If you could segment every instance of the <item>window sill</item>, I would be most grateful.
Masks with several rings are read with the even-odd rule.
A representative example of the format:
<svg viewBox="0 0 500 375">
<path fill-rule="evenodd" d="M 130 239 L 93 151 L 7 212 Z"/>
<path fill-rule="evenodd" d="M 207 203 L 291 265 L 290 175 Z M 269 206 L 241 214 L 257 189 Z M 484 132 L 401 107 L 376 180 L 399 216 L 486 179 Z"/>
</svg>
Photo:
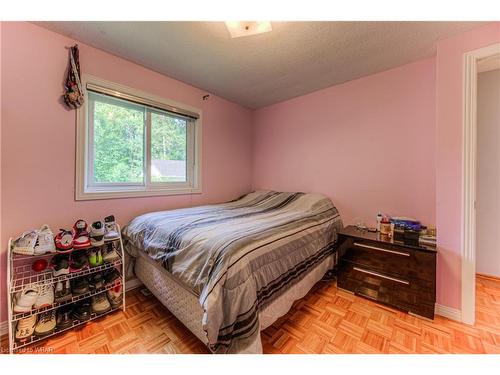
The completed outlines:
<svg viewBox="0 0 500 375">
<path fill-rule="evenodd" d="M 161 189 L 143 190 L 145 189 L 137 190 L 109 191 L 87 191 L 81 192 L 77 191 L 75 195 L 75 200 L 78 201 L 89 200 L 112 199 L 126 198 L 147 197 L 177 195 L 199 194 L 203 193 L 201 188 L 178 188 L 176 189 Z"/>
</svg>

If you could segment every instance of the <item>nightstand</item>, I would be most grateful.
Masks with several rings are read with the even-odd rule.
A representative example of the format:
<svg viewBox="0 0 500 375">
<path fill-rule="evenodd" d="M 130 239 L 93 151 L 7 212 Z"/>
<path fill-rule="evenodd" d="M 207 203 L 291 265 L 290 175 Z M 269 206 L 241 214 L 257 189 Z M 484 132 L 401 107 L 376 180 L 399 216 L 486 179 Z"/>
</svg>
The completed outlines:
<svg viewBox="0 0 500 375">
<path fill-rule="evenodd" d="M 337 286 L 354 294 L 365 297 L 413 314 L 433 319 L 436 295 L 436 248 L 393 241 L 390 237 L 376 233 L 358 229 L 353 226 L 348 226 L 338 232 L 340 246 L 339 253 L 341 257 L 339 266 Z"/>
</svg>

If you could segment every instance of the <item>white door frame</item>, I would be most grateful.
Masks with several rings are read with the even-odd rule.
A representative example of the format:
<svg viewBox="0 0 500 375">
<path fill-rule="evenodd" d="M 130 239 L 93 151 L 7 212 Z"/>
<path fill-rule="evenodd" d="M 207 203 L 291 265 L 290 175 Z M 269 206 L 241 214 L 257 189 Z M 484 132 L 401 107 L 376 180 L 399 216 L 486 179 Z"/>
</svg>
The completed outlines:
<svg viewBox="0 0 500 375">
<path fill-rule="evenodd" d="M 476 263 L 476 213 L 475 209 L 476 193 L 477 143 L 477 65 L 479 60 L 495 55 L 500 54 L 500 42 L 486 47 L 465 53 L 464 58 L 464 72 L 463 139 L 463 203 L 462 224 L 463 228 L 462 257 L 462 283 L 461 310 L 462 322 L 473 325 L 475 321 L 475 285 Z"/>
</svg>

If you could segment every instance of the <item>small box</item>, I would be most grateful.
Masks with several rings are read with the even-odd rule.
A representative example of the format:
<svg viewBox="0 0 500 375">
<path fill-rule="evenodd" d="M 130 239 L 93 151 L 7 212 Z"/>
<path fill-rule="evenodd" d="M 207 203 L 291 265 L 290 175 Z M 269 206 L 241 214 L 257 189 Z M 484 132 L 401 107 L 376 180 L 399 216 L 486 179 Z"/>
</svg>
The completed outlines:
<svg viewBox="0 0 500 375">
<path fill-rule="evenodd" d="M 399 226 L 395 226 L 394 229 L 393 236 L 393 240 L 396 241 L 400 242 L 404 242 L 404 228 L 403 228 Z"/>
<path fill-rule="evenodd" d="M 419 241 L 419 231 L 411 230 L 410 230 L 399 225 L 394 227 L 394 233 L 393 237 L 394 241 L 399 242 L 410 245 L 417 245 L 418 247 Z"/>
<path fill-rule="evenodd" d="M 419 231 L 410 230 L 406 229 L 404 232 L 404 241 L 402 241 L 406 244 L 417 245 L 418 247 L 419 241 Z"/>
</svg>

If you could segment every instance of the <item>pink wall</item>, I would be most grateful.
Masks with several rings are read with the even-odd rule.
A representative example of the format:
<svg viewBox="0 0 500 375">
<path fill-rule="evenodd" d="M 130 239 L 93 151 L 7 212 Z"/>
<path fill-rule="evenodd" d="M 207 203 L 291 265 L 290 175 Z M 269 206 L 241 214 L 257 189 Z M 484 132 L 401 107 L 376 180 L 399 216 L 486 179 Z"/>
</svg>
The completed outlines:
<svg viewBox="0 0 500 375">
<path fill-rule="evenodd" d="M 254 114 L 254 151 L 253 178 L 254 188 L 266 188 L 289 191 L 312 191 L 324 193 L 331 198 L 339 210 L 345 223 L 353 223 L 358 218 L 372 225 L 378 211 L 394 215 L 405 215 L 415 217 L 429 224 L 435 224 L 435 59 L 427 59 L 322 90 L 258 110 Z"/>
<path fill-rule="evenodd" d="M 442 304 L 459 309 L 461 308 L 461 257 L 463 232 L 461 222 L 463 209 L 462 202 L 462 159 L 463 73 L 463 65 L 464 53 L 495 43 L 500 41 L 500 22 L 496 22 L 439 42 L 437 48 L 436 71 L 437 71 L 436 82 L 437 93 L 436 108 L 437 113 L 436 140 L 436 220 L 438 231 L 438 240 L 440 255 L 438 259 L 438 296 Z"/>
<path fill-rule="evenodd" d="M 0 291 L 0 304 L 4 305 L 3 304 L 4 299 L 3 294 L 6 289 L 5 282 L 4 278 L 1 278 L 2 274 L 2 270 L 5 270 L 6 268 L 5 260 L 3 255 L 1 255 L 2 249 L 3 244 L 1 231 L 2 225 L 2 217 L 1 213 L 2 209 L 2 170 L 1 166 L 2 156 L 2 149 L 1 145 L 2 141 L 2 119 L 3 115 L 2 106 L 2 78 L 3 74 L 2 67 L 2 40 L 3 22 L 0 21 Z M 4 308 L 0 306 L 0 322 L 4 321 L 5 319 L 3 315 Z"/>
<path fill-rule="evenodd" d="M 461 310 L 462 188 L 462 109 L 463 53 L 500 41 L 500 22 L 495 22 L 437 43 L 437 59 L 425 60 L 323 90 L 258 110 L 254 114 L 254 147 L 253 182 L 255 188 L 267 188 L 324 192 L 333 199 L 348 224 L 359 218 L 370 224 L 379 209 L 392 214 L 410 215 L 437 226 L 439 251 L 437 274 L 437 301 L 442 305 Z M 383 149 L 391 158 L 381 155 Z"/>
<path fill-rule="evenodd" d="M 413 216 L 438 227 L 438 303 L 460 309 L 461 255 L 462 69 L 463 53 L 500 41 L 500 23 L 493 23 L 438 43 L 437 58 L 424 60 L 326 89 L 252 112 L 212 95 L 208 102 L 201 101 L 203 91 L 80 43 L 82 71 L 203 109 L 203 194 L 163 197 L 74 202 L 75 112 L 66 110 L 59 102 L 67 61 L 66 47 L 74 41 L 31 24 L 2 22 L 0 26 L 1 55 L 0 60 L 2 96 L 0 146 L 0 221 L 1 261 L 5 262 L 5 239 L 24 230 L 48 222 L 54 229 L 71 225 L 76 218 L 82 217 L 91 220 L 114 212 L 122 224 L 141 212 L 227 200 L 247 191 L 252 187 L 259 188 L 324 192 L 333 199 L 347 224 L 358 218 L 371 224 L 378 209 L 391 214 Z M 5 289 L 2 283 L 0 294 L 0 321 L 5 320 Z M 5 266 L 1 266 L 0 281 L 4 281 Z"/>
<path fill-rule="evenodd" d="M 58 101 L 63 91 L 62 85 L 68 57 L 65 47 L 74 44 L 73 40 L 28 23 L 3 22 L 2 38 L 2 86 L 4 94 L 2 104 L 2 147 L 1 151 L 2 197 L 2 259 L 5 259 L 6 239 L 23 231 L 48 222 L 54 231 L 62 227 L 69 227 L 79 218 L 94 220 L 113 213 L 121 224 L 126 224 L 133 217 L 143 212 L 230 200 L 250 190 L 251 184 L 251 111 L 212 95 L 208 101 L 200 100 L 206 92 L 83 44 L 79 43 L 82 68 L 83 72 L 203 109 L 203 194 L 158 197 L 88 201 L 74 201 L 75 161 L 75 111 L 66 110 Z M 5 312 L 5 288 L 1 288 L 2 316 Z M 5 280 L 5 268 L 1 267 L 0 280 Z"/>
</svg>

